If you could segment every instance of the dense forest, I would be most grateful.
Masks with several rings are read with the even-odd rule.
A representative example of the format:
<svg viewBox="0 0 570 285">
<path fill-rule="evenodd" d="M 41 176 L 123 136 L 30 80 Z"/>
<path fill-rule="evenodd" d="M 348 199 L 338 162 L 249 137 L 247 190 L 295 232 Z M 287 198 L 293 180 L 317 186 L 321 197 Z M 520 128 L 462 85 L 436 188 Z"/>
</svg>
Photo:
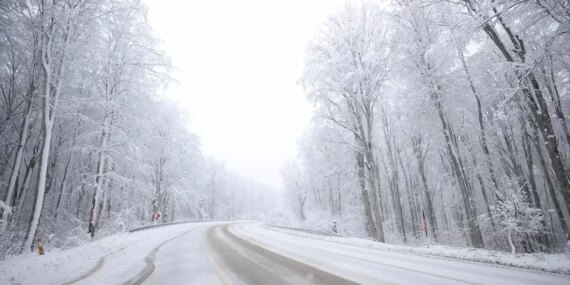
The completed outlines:
<svg viewBox="0 0 570 285">
<path fill-rule="evenodd" d="M 159 47 L 160 43 L 152 34 L 146 16 L 146 8 L 139 1 L 89 0 L 54 1 L 0 1 L 0 259 L 8 255 L 30 250 L 36 238 L 41 238 L 53 247 L 66 248 L 138 225 L 179 220 L 253 219 L 266 208 L 273 207 L 268 198 L 268 187 L 230 172 L 222 162 L 203 157 L 198 137 L 188 129 L 186 119 L 172 102 L 160 95 L 170 80 L 171 63 Z"/>
<path fill-rule="evenodd" d="M 300 81 L 314 107 L 313 119 L 299 142 L 299 158 L 285 164 L 282 170 L 287 190 L 287 199 L 301 225 L 330 231 L 333 220 L 341 233 L 367 237 L 382 242 L 410 244 L 435 243 L 518 252 L 556 252 L 564 250 L 569 239 L 570 177 L 570 137 L 568 115 L 570 111 L 570 5 L 568 1 L 548 0 L 503 1 L 499 0 L 397 0 L 349 5 L 325 22 L 307 48 L 305 69 Z"/>
<path fill-rule="evenodd" d="M 284 192 L 280 195 L 272 188 L 232 172 L 224 163 L 203 154 L 199 136 L 190 129 L 188 120 L 175 101 L 165 96 L 174 68 L 148 23 L 146 6 L 139 0 L 21 0 L 0 2 L 0 258 L 29 251 L 40 237 L 52 247 L 68 248 L 140 225 L 178 221 L 233 220 L 256 220 L 328 231 L 338 229 L 340 234 L 364 237 L 381 242 L 414 245 L 435 244 L 492 249 L 513 252 L 561 252 L 569 248 L 570 222 L 570 2 L 555 0 L 408 0 L 351 2 L 323 23 L 306 47 L 305 67 L 298 81 L 313 109 L 312 118 L 298 142 L 298 156 L 282 166 Z"/>
</svg>

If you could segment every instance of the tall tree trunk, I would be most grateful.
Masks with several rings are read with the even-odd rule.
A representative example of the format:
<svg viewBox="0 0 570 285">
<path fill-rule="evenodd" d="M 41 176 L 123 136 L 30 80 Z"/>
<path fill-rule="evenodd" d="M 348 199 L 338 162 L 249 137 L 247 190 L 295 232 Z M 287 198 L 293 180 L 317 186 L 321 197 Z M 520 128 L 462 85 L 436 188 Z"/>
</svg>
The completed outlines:
<svg viewBox="0 0 570 285">
<path fill-rule="evenodd" d="M 71 154 L 66 164 L 65 170 L 64 171 L 60 189 L 56 205 L 55 206 L 55 215 L 54 219 L 55 223 L 57 223 L 60 210 L 60 206 L 64 203 L 62 203 L 64 196 L 65 198 L 64 192 L 65 192 L 68 175 L 72 159 L 72 155 Z"/>
<path fill-rule="evenodd" d="M 561 193 L 564 198 L 567 208 L 570 208 L 570 179 L 566 173 L 559 148 L 556 134 L 555 134 L 546 100 L 543 95 L 538 81 L 532 69 L 528 68 L 524 70 L 518 69 L 514 71 L 519 81 L 523 83 L 522 93 L 525 98 L 531 113 L 545 142 L 547 153 L 551 163 L 554 176 Z M 476 17 L 483 21 L 482 28 L 507 61 L 511 63 L 522 64 L 526 64 L 526 51 L 524 42 L 520 36 L 513 33 L 495 7 L 492 8 L 498 22 L 505 32 L 512 46 L 512 52 L 507 46 L 502 40 L 500 35 L 487 17 L 481 14 L 476 5 L 470 0 L 465 0 L 466 6 Z M 570 235 L 567 235 L 567 239 L 570 239 Z M 518 58 L 519 62 L 514 58 Z"/>
<path fill-rule="evenodd" d="M 392 202 L 395 212 L 398 229 L 402 237 L 404 243 L 407 243 L 404 217 L 401 202 L 399 181 L 398 164 L 396 156 L 397 149 L 395 151 L 396 143 L 393 133 L 390 128 L 385 108 L 382 106 L 381 112 L 383 127 L 382 127 L 386 144 L 387 158 L 389 165 L 384 164 L 384 165 L 389 176 L 389 186 L 392 198 Z"/>
<path fill-rule="evenodd" d="M 49 120 L 49 115 L 44 115 L 44 132 L 42 148 L 40 154 L 40 161 L 37 186 L 37 194 L 34 209 L 33 216 L 28 234 L 22 249 L 31 248 L 33 242 L 36 234 L 42 210 L 46 184 L 47 172 L 53 127 L 53 121 Z M 44 108 L 48 108 L 46 105 L 50 103 L 48 102 L 44 103 Z M 50 96 L 46 95 L 48 101 Z M 50 88 L 46 88 L 48 93 Z"/>
<path fill-rule="evenodd" d="M 397 157 L 399 166 L 401 171 L 404 178 L 406 193 L 409 211 L 410 213 L 411 227 L 414 238 L 418 239 L 418 216 L 415 197 L 412 183 L 408 175 L 409 167 L 407 172 L 402 159 L 402 158 L 400 149 L 398 147 L 397 152 Z"/>
<path fill-rule="evenodd" d="M 424 151 L 423 146 L 423 137 L 418 135 L 412 137 L 412 145 L 415 156 L 417 160 L 418 165 L 418 169 L 422 183 L 423 193 L 425 204 L 425 208 L 428 219 L 430 232 L 434 241 L 438 241 L 437 228 L 437 222 L 435 212 L 433 205 L 432 196 L 427 179 L 425 172 L 425 161 L 427 154 L 427 150 Z"/>
<path fill-rule="evenodd" d="M 370 198 L 371 193 L 367 186 L 364 162 L 364 155 L 361 153 L 357 153 L 357 173 L 361 190 L 361 197 L 364 211 L 365 221 L 365 229 L 369 237 L 376 238 L 378 235 L 375 224 L 374 218 L 370 201 L 371 197 Z"/>
<path fill-rule="evenodd" d="M 26 171 L 25 173 L 23 182 L 18 195 L 16 209 L 17 213 L 15 219 L 16 223 L 21 223 L 21 217 L 24 203 L 28 194 L 32 176 L 36 165 L 39 159 L 39 154 L 41 142 L 42 140 L 40 135 L 33 149 L 31 159 L 26 167 Z"/>
<path fill-rule="evenodd" d="M 368 180 L 370 185 L 371 193 L 371 204 L 373 216 L 374 225 L 376 229 L 376 240 L 380 242 L 385 242 L 385 240 L 381 210 L 382 192 L 381 194 L 380 185 L 378 163 L 376 159 L 373 150 L 372 145 L 370 142 L 367 144 L 366 153 L 365 151 L 366 162 L 365 167 L 368 173 Z"/>
<path fill-rule="evenodd" d="M 110 114 L 106 114 L 103 124 L 100 147 L 98 158 L 97 167 L 97 171 L 95 179 L 95 184 L 96 186 L 92 200 L 92 205 L 90 213 L 89 223 L 89 227 L 88 231 L 93 239 L 96 229 L 99 216 L 98 216 L 100 208 L 101 202 L 101 196 L 103 195 L 104 171 L 106 164 L 106 152 L 108 147 L 110 118 Z"/>
<path fill-rule="evenodd" d="M 548 190 L 554 206 L 557 215 L 561 224 L 561 227 L 565 235 L 568 236 L 570 229 L 567 227 L 569 226 L 565 218 L 562 207 L 556 194 L 555 187 L 553 183 L 547 163 L 542 151 L 541 143 L 540 138 L 537 134 L 539 131 L 535 129 L 534 142 L 535 148 L 538 155 L 539 161 L 543 170 L 544 177 L 546 182 L 546 187 Z"/>
<path fill-rule="evenodd" d="M 467 77 L 472 93 L 476 100 L 477 107 L 478 121 L 481 132 L 480 139 L 481 146 L 483 151 L 485 155 L 485 159 L 490 175 L 491 181 L 497 190 L 499 188 L 495 174 L 493 165 L 491 161 L 491 156 L 488 145 L 487 140 L 487 133 L 486 126 L 483 113 L 481 100 L 479 94 L 476 89 L 472 79 L 468 68 L 464 58 L 463 52 L 458 49 L 458 54 Z"/>
<path fill-rule="evenodd" d="M 31 118 L 33 106 L 33 93 L 36 88 L 30 88 L 31 92 L 27 96 L 22 125 L 20 132 L 19 140 L 16 153 L 14 160 L 13 166 L 8 185 L 5 203 L 9 207 L 13 206 L 13 202 L 12 198 L 16 187 L 16 182 L 18 178 L 22 162 L 25 145 L 28 139 L 29 126 Z M 9 215 L 8 211 L 2 211 L 1 219 L 0 224 L 0 234 L 5 231 L 7 225 L 8 215 Z"/>
<path fill-rule="evenodd" d="M 215 211 L 215 205 L 216 199 L 215 201 L 216 195 L 216 180 L 217 178 L 216 167 L 214 164 L 213 168 L 212 185 L 211 190 L 212 188 L 211 195 L 212 195 L 210 207 L 210 220 L 212 220 L 214 219 Z"/>
<path fill-rule="evenodd" d="M 464 206 L 465 215 L 470 239 L 473 246 L 479 248 L 484 247 L 482 235 L 477 219 L 476 207 L 473 202 L 471 187 L 469 179 L 465 172 L 464 166 L 461 160 L 457 142 L 457 137 L 445 114 L 441 100 L 442 90 L 441 86 L 432 76 L 432 69 L 425 59 L 422 59 L 419 66 L 423 72 L 422 76 L 425 82 L 429 87 L 430 97 L 435 108 L 442 126 L 442 130 L 445 140 L 445 144 L 452 170 L 459 188 Z"/>
<path fill-rule="evenodd" d="M 491 211 L 491 207 L 487 193 L 487 187 L 480 172 L 477 172 L 476 175 L 480 185 L 481 194 L 483 198 L 483 201 L 485 205 L 485 209 L 490 222 L 492 231 L 495 232 L 496 230 L 496 226 Z M 474 165 L 478 165 L 478 161 L 476 156 L 473 152 L 473 148 L 468 149 L 471 155 L 473 162 Z M 496 194 L 498 192 L 494 191 L 492 191 Z M 501 198 L 496 195 L 499 200 Z"/>
<path fill-rule="evenodd" d="M 545 85 L 551 96 L 553 100 L 552 101 L 555 110 L 555 114 L 559 120 L 563 129 L 566 141 L 566 143 L 570 148 L 570 133 L 568 125 L 562 104 L 558 88 L 556 84 L 554 72 L 552 65 L 552 59 L 550 56 L 551 67 L 548 75 L 543 69 L 543 71 L 545 78 Z M 550 80 L 547 79 L 550 78 Z"/>
<path fill-rule="evenodd" d="M 40 154 L 40 166 L 38 174 L 37 193 L 35 201 L 34 210 L 28 233 L 22 249 L 25 250 L 31 247 L 35 238 L 43 206 L 43 202 L 46 188 L 46 183 L 52 135 L 55 118 L 61 92 L 63 79 L 65 75 L 66 55 L 66 50 L 69 34 L 71 27 L 71 20 L 67 20 L 61 40 L 57 43 L 62 47 L 57 63 L 53 56 L 55 53 L 52 49 L 55 33 L 55 16 L 52 11 L 47 11 L 56 8 L 52 6 L 48 7 L 44 6 L 39 8 L 41 10 L 41 14 L 48 13 L 47 19 L 41 19 L 48 22 L 42 24 L 47 26 L 45 31 L 42 31 L 41 64 L 44 73 L 43 128 L 43 137 L 42 146 Z M 55 86 L 52 90 L 52 84 Z"/>
<path fill-rule="evenodd" d="M 539 196 L 534 173 L 534 161 L 533 154 L 530 141 L 532 139 L 526 127 L 522 121 L 520 126 L 522 126 L 524 135 L 523 136 L 522 141 L 524 152 L 526 157 L 528 173 L 528 179 L 530 186 L 529 188 L 531 204 L 534 207 L 543 211 L 542 204 Z M 538 233 L 536 238 L 537 238 L 538 243 L 545 247 L 545 251 L 551 251 L 551 246 L 549 243 L 547 232 L 542 233 Z M 546 231 L 547 227 L 544 219 L 542 219 L 541 224 L 544 230 Z"/>
<path fill-rule="evenodd" d="M 42 145 L 40 153 L 40 166 L 38 174 L 37 191 L 33 213 L 28 233 L 23 245 L 23 250 L 30 249 L 35 238 L 42 210 L 46 184 L 46 180 L 49 157 L 55 112 L 56 104 L 52 102 L 52 95 L 56 101 L 59 94 L 59 90 L 61 86 L 61 80 L 58 80 L 58 86 L 54 94 L 52 94 L 53 66 L 52 48 L 53 38 L 53 26 L 51 26 L 52 30 L 47 32 L 44 36 L 46 41 L 45 45 L 42 50 L 42 66 L 44 74 L 43 123 L 43 136 Z M 53 25 L 53 15 L 51 21 L 51 25 Z M 61 69 L 63 69 L 63 61 L 61 64 Z M 59 75 L 63 75 L 61 72 Z"/>
</svg>

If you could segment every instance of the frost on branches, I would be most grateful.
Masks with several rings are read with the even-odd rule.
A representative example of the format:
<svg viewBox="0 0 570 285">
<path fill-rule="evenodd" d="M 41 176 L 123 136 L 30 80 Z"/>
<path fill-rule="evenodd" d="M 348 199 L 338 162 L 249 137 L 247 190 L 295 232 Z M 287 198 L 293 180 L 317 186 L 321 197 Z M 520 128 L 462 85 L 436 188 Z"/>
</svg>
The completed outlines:
<svg viewBox="0 0 570 285">
<path fill-rule="evenodd" d="M 315 107 L 313 118 L 300 141 L 297 161 L 304 172 L 303 218 L 297 220 L 299 226 L 328 229 L 334 219 L 340 232 L 396 244 L 417 244 L 436 243 L 454 246 L 492 249 L 513 252 L 563 252 L 568 244 L 570 219 L 570 130 L 569 124 L 570 54 L 567 45 L 570 40 L 568 6 L 565 1 L 518 1 L 467 0 L 457 1 L 400 0 L 395 1 L 351 3 L 327 20 L 309 43 L 306 52 L 305 71 L 300 79 L 308 99 Z M 295 201 L 299 192 L 292 175 L 283 175 L 289 201 Z M 290 203 L 291 212 L 299 212 L 299 203 Z"/>
<path fill-rule="evenodd" d="M 517 252 L 533 252 L 529 239 L 534 238 L 541 234 L 544 229 L 544 217 L 541 209 L 532 206 L 532 203 L 528 200 L 529 196 L 524 192 L 522 187 L 507 179 L 503 179 L 501 184 L 504 194 L 499 196 L 500 198 L 496 206 L 491 206 L 491 212 L 493 219 L 499 226 L 499 228 L 495 235 L 506 235 L 513 255 Z"/>
</svg>

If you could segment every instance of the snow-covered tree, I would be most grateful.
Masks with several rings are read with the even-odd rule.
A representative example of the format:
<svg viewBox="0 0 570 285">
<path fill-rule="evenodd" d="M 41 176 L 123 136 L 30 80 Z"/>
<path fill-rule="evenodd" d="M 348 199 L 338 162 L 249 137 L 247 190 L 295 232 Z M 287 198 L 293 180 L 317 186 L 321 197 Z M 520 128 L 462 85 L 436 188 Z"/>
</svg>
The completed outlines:
<svg viewBox="0 0 570 285">
<path fill-rule="evenodd" d="M 385 241 L 381 205 L 378 201 L 381 197 L 378 159 L 375 151 L 377 144 L 374 137 L 376 132 L 375 117 L 378 111 L 377 102 L 387 77 L 388 66 L 386 62 L 390 50 L 388 41 L 383 41 L 388 35 L 386 23 L 383 19 L 379 10 L 372 6 L 363 5 L 362 7 L 347 6 L 338 16 L 332 18 L 325 24 L 320 33 L 308 47 L 306 66 L 302 81 L 309 98 L 317 107 L 316 111 L 320 119 L 334 124 L 352 136 L 354 140 L 346 142 L 353 147 L 356 157 L 356 164 L 365 215 L 365 227 L 369 236 L 380 241 Z"/>
<path fill-rule="evenodd" d="M 301 82 L 308 98 L 315 106 L 313 119 L 300 142 L 298 162 L 307 180 L 308 198 L 304 208 L 308 220 L 321 214 L 323 209 L 339 208 L 354 221 L 364 220 L 365 229 L 354 227 L 349 230 L 355 234 L 379 238 L 371 232 L 370 222 L 380 222 L 387 242 L 424 242 L 425 236 L 417 234 L 426 230 L 430 240 L 448 244 L 511 250 L 514 240 L 525 243 L 528 251 L 555 251 L 563 248 L 568 235 L 568 153 L 570 149 L 567 111 L 570 102 L 564 92 L 569 88 L 568 53 L 564 43 L 569 37 L 565 5 L 555 1 L 522 2 L 397 0 L 392 2 L 350 4 L 326 22 L 308 45 L 306 65 Z M 505 223 L 512 225 L 510 238 L 503 230 Z M 355 182 L 364 181 L 355 196 Z M 511 223 L 514 215 L 520 218 L 519 222 Z M 283 176 L 286 181 L 295 182 L 290 176 Z"/>
<path fill-rule="evenodd" d="M 496 205 L 492 207 L 492 214 L 500 229 L 498 233 L 506 234 L 511 250 L 514 255 L 517 251 L 515 240 L 520 240 L 519 252 L 532 252 L 533 250 L 527 247 L 532 246 L 528 239 L 529 236 L 540 234 L 544 230 L 544 217 L 541 209 L 533 207 L 528 201 L 527 196 L 521 187 L 507 180 L 499 184 L 504 192 L 502 198 Z M 518 237 L 513 236 L 518 233 Z"/>
</svg>

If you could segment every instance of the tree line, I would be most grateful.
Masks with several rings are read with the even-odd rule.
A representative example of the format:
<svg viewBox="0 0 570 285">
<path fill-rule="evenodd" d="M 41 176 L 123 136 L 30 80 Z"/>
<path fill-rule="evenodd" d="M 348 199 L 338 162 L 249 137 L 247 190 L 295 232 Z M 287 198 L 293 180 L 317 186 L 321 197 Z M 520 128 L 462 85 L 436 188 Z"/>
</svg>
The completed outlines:
<svg viewBox="0 0 570 285">
<path fill-rule="evenodd" d="M 160 221 L 253 218 L 261 211 L 259 207 L 271 207 L 270 203 L 258 203 L 267 199 L 267 187 L 232 173 L 222 163 L 203 156 L 198 137 L 188 129 L 186 120 L 171 102 L 159 95 L 170 80 L 171 65 L 152 33 L 146 18 L 146 7 L 136 0 L 118 1 L 106 0 L 0 1 L 0 257 L 29 250 L 37 238 L 50 238 L 53 247 L 68 247 L 134 226 L 155 222 L 156 213 L 161 212 Z"/>
<path fill-rule="evenodd" d="M 314 227 L 328 228 L 331 220 L 336 220 L 341 231 L 391 243 L 421 243 L 428 242 L 520 252 L 553 252 L 563 250 L 569 238 L 570 178 L 570 134 L 568 126 L 570 70 L 569 34 L 570 28 L 570 8 L 567 1 L 542 0 L 532 1 L 463 0 L 452 1 L 397 0 L 348 6 L 324 23 L 307 47 L 305 69 L 300 81 L 316 111 L 300 142 L 298 158 L 282 166 L 289 204 L 303 224 Z"/>
</svg>

